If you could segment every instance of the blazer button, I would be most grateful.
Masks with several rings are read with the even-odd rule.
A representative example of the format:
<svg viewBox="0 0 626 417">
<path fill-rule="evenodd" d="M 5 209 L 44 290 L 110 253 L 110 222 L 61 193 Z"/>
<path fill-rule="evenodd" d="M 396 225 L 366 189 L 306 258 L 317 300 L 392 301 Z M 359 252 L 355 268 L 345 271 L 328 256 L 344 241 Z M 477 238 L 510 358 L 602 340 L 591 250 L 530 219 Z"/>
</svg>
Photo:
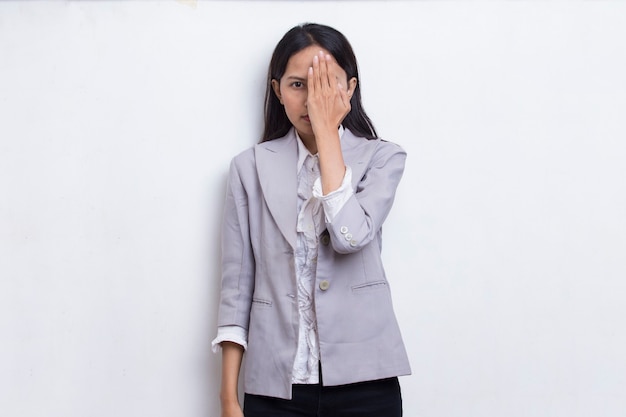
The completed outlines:
<svg viewBox="0 0 626 417">
<path fill-rule="evenodd" d="M 348 228 L 345 226 L 343 226 L 340 228 L 340 232 L 345 235 L 348 231 Z"/>
<path fill-rule="evenodd" d="M 346 233 L 344 236 L 345 240 L 350 241 L 351 241 L 353 237 L 351 233 Z"/>
<path fill-rule="evenodd" d="M 325 291 L 329 289 L 330 285 L 329 281 L 327 280 L 322 280 L 319 285 L 319 288 L 323 291 Z"/>
<path fill-rule="evenodd" d="M 352 247 L 356 247 L 357 245 L 357 244 L 356 240 L 351 240 L 350 242 L 350 246 Z"/>
<path fill-rule="evenodd" d="M 330 243 L 330 239 L 329 235 L 325 234 L 321 236 L 320 240 L 322 244 L 326 246 Z"/>
</svg>

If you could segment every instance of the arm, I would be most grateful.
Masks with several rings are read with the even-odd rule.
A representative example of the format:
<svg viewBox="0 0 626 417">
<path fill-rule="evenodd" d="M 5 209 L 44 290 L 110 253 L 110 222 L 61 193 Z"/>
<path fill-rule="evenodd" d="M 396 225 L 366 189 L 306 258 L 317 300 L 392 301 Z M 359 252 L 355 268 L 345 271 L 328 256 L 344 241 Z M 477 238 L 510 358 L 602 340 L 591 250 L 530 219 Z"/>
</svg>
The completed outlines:
<svg viewBox="0 0 626 417">
<path fill-rule="evenodd" d="M 377 237 L 383 223 L 390 211 L 395 197 L 395 193 L 402 176 L 405 164 L 406 154 L 401 147 L 392 143 L 380 141 L 370 141 L 371 146 L 377 147 L 363 175 L 357 184 L 355 192 L 349 198 L 332 219 L 327 219 L 326 225 L 331 237 L 331 242 L 334 250 L 340 253 L 350 253 L 359 251 Z"/>
<path fill-rule="evenodd" d="M 239 403 L 238 394 L 238 383 L 239 375 L 243 354 L 243 347 L 235 343 L 229 342 L 222 342 L 222 370 L 220 399 L 222 412 L 221 417 L 244 417 Z"/>
<path fill-rule="evenodd" d="M 238 383 L 244 348 L 241 344 L 234 342 L 241 342 L 245 344 L 249 319 L 252 294 L 254 286 L 254 274 L 255 264 L 249 232 L 248 205 L 248 199 L 236 161 L 234 159 L 230 167 L 222 228 L 222 285 L 218 324 L 219 328 L 217 342 L 221 342 L 222 354 L 222 367 L 220 400 L 222 412 L 221 417 L 243 417 L 238 397 Z M 220 341 L 220 330 L 231 330 L 229 335 L 223 333 Z"/>
<path fill-rule="evenodd" d="M 309 90 L 307 98 L 307 102 L 316 144 L 319 156 L 322 191 L 325 195 L 338 189 L 342 183 L 346 170 L 337 129 L 351 108 L 349 99 L 345 84 L 341 80 L 339 68 L 330 55 L 324 55 L 321 51 L 313 60 L 313 65 L 309 70 L 307 84 Z M 353 78 L 350 82 L 355 85 L 357 79 Z"/>
</svg>

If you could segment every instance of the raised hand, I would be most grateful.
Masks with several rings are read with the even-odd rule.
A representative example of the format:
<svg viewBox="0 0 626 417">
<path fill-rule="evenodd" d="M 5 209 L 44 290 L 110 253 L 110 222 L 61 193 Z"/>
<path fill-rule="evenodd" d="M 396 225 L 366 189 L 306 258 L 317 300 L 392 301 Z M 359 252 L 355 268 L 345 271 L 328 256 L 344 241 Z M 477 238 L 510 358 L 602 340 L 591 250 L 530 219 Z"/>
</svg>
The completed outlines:
<svg viewBox="0 0 626 417">
<path fill-rule="evenodd" d="M 307 102 L 308 114 L 315 137 L 323 137 L 328 133 L 335 132 L 351 108 L 350 101 L 346 89 L 346 76 L 331 56 L 321 51 L 313 59 L 313 66 L 309 68 L 307 81 L 308 93 Z"/>
</svg>

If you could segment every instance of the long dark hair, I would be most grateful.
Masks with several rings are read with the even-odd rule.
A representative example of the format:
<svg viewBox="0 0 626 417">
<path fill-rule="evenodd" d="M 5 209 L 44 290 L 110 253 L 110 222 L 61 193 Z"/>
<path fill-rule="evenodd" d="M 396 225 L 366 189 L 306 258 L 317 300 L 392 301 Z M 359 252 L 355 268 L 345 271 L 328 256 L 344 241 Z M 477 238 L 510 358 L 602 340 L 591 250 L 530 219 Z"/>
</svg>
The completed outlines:
<svg viewBox="0 0 626 417">
<path fill-rule="evenodd" d="M 348 80 L 354 77 L 358 80 L 350 101 L 351 110 L 342 122 L 343 126 L 349 129 L 357 136 L 373 139 L 378 137 L 372 122 L 365 112 L 361 102 L 360 83 L 356 58 L 350 44 L 344 35 L 331 27 L 318 24 L 306 23 L 295 27 L 288 31 L 278 43 L 272 55 L 268 72 L 265 99 L 265 126 L 261 142 L 263 142 L 282 137 L 287 134 L 292 125 L 288 118 L 282 105 L 272 88 L 272 79 L 280 80 L 284 74 L 288 61 L 292 55 L 312 45 L 318 45 L 328 51 L 335 59 L 338 64 L 346 73 Z"/>
</svg>

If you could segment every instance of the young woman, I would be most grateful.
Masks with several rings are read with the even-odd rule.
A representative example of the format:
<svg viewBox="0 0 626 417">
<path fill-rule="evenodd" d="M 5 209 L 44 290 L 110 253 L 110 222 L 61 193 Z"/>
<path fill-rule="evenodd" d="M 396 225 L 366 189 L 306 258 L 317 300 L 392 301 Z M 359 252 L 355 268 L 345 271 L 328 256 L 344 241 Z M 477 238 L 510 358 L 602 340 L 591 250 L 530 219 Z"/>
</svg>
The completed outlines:
<svg viewBox="0 0 626 417">
<path fill-rule="evenodd" d="M 245 417 L 319 416 L 346 417 L 394 417 L 402 415 L 401 395 L 397 377 L 411 372 L 392 306 L 389 287 L 381 261 L 382 224 L 390 210 L 405 163 L 405 152 L 398 146 L 380 139 L 362 107 L 356 59 L 347 38 L 331 27 L 307 23 L 289 30 L 279 42 L 270 61 L 265 104 L 265 129 L 261 143 L 235 157 L 231 162 L 222 230 L 222 285 L 217 337 L 212 346 L 222 349 L 222 379 L 221 400 L 223 417 L 242 416 L 237 393 L 238 377 L 245 350 L 244 407 Z"/>
</svg>

